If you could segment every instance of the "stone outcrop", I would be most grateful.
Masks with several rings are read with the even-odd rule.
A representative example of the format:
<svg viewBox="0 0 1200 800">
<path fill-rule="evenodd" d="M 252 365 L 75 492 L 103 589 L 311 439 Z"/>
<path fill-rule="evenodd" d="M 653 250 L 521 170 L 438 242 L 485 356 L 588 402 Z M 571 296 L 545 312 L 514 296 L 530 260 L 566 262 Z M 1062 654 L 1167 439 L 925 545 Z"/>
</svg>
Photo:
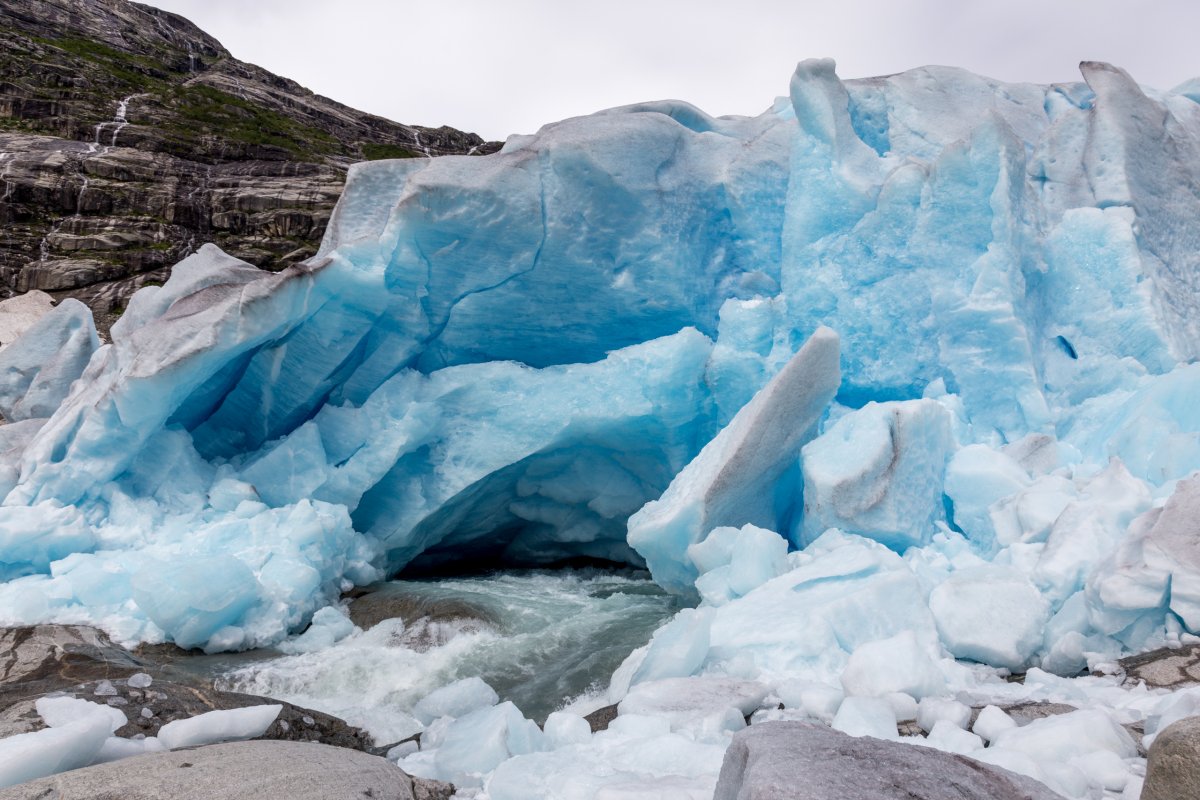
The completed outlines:
<svg viewBox="0 0 1200 800">
<path fill-rule="evenodd" d="M 870 798 L 878 800 L 1060 800 L 1059 796 L 1035 780 L 962 756 L 928 748 L 866 737 L 856 738 L 824 726 L 798 722 L 770 722 L 749 727 L 735 734 L 723 762 L 713 800 L 844 800 L 848 798 Z"/>
<path fill-rule="evenodd" d="M 1188 717 L 1172 724 L 1159 733 L 1149 750 L 1146 777 L 1140 800 L 1177 800 L 1200 797 L 1200 717 Z"/>
<path fill-rule="evenodd" d="M 1119 663 L 1125 674 L 1125 682 L 1133 684 L 1143 681 L 1152 688 L 1180 689 L 1200 684 L 1200 645 L 1189 645 L 1174 649 L 1163 648 L 1122 659 Z"/>
<path fill-rule="evenodd" d="M 453 129 L 404 125 L 348 108 L 232 56 L 214 39 L 178 15 L 123 0 L 0 0 L 0 296 L 41 288 L 56 297 L 74 296 L 92 306 L 102 333 L 138 287 L 164 281 L 172 265 L 207 241 L 261 268 L 278 269 L 314 254 L 340 192 L 348 164 L 363 160 L 493 152 L 499 145 Z"/>
<path fill-rule="evenodd" d="M 410 777 L 387 759 L 321 744 L 258 740 L 220 744 L 165 753 L 145 755 L 63 773 L 0 790 L 0 800 L 40 800 L 51 797 L 61 800 L 256 800 L 324 800 L 360 798 L 379 800 L 448 800 L 454 789 L 448 784 Z"/>
</svg>

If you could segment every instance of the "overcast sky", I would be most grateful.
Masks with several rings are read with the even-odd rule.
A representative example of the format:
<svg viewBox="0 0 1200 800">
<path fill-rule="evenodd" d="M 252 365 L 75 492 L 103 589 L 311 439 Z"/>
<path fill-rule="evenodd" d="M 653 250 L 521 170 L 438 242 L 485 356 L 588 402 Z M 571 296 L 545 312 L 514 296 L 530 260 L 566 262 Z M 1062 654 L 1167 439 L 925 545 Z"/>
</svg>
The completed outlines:
<svg viewBox="0 0 1200 800">
<path fill-rule="evenodd" d="M 1141 83 L 1166 90 L 1200 73 L 1200 0 L 723 0 L 555 0 L 163 0 L 143 0 L 185 16 L 220 40 L 236 57 L 257 64 L 348 105 L 406 123 L 434 126 L 446 124 L 494 139 L 534 131 L 544 123 L 626 103 L 665 98 L 685 99 L 713 114 L 757 114 L 783 93 L 797 61 L 810 57 L 835 57 L 841 78 L 888 74 L 927 64 L 951 64 L 1007 81 L 1059 82 L 1077 80 L 1080 60 L 1105 60 L 1124 67 Z"/>
</svg>

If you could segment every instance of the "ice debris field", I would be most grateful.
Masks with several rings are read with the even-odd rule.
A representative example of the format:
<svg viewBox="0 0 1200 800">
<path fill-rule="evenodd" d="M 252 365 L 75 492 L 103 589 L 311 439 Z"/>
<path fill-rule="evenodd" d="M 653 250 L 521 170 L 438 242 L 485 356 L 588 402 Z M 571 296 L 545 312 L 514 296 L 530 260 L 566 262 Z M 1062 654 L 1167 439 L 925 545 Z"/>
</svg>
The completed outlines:
<svg viewBox="0 0 1200 800">
<path fill-rule="evenodd" d="M 916 719 L 931 745 L 1029 774 L 1068 798 L 1137 797 L 1145 764 L 1123 723 L 1143 722 L 1147 733 L 1200 708 L 1200 693 L 1123 686 L 1102 667 L 1125 654 L 1193 640 L 1200 623 L 1200 81 L 1158 93 L 1108 64 L 1083 63 L 1080 84 L 1004 84 L 950 68 L 926 68 L 878 79 L 839 81 L 831 61 L 804 61 L 791 80 L 790 95 L 756 118 L 711 117 L 682 102 L 645 103 L 548 125 L 534 136 L 512 136 L 498 155 L 377 162 L 355 166 L 317 258 L 271 275 L 207 246 L 178 265 L 166 286 L 142 288 L 101 346 L 85 307 L 66 300 L 0 353 L 0 580 L 0 623 L 70 622 L 99 625 L 123 642 L 164 641 L 215 651 L 273 645 L 305 649 L 363 636 L 335 608 L 341 591 L 417 566 L 471 559 L 526 565 L 580 555 L 648 566 L 657 582 L 691 602 L 620 666 L 605 689 L 536 725 L 485 685 L 457 682 L 420 702 L 421 747 L 393 752 L 403 767 L 486 797 L 710 797 L 730 733 L 754 719 L 818 719 L 850 733 L 898 739 L 897 720 Z M 100 714 L 59 728 L 44 709 L 69 763 L 113 752 Z M 1019 727 L 999 708 L 977 708 L 1034 699 L 1069 703 L 1080 710 Z M 622 713 L 608 730 L 593 735 L 575 712 L 618 702 Z"/>
</svg>

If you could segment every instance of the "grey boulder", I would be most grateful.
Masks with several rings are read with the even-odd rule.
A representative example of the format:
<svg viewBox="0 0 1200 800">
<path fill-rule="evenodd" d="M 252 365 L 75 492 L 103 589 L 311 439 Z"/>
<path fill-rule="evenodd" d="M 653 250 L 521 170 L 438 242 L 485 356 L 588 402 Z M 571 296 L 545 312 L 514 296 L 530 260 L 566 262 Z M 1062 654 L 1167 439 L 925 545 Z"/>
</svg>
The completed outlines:
<svg viewBox="0 0 1200 800">
<path fill-rule="evenodd" d="M 824 726 L 798 722 L 783 721 L 757 724 L 736 733 L 726 753 L 713 800 L 1062 800 L 1057 794 L 1036 781 L 966 757 L 919 746 L 864 737 L 855 738 Z"/>
<path fill-rule="evenodd" d="M 1146 778 L 1140 800 L 1177 800 L 1200 797 L 1200 717 L 1190 717 L 1175 722 L 1158 734 L 1149 750 Z"/>
<path fill-rule="evenodd" d="M 0 800 L 206 800 L 440 800 L 453 792 L 451 785 L 414 779 L 386 759 L 353 750 L 306 742 L 262 740 L 221 744 L 141 756 L 67 772 L 0 790 Z"/>
</svg>

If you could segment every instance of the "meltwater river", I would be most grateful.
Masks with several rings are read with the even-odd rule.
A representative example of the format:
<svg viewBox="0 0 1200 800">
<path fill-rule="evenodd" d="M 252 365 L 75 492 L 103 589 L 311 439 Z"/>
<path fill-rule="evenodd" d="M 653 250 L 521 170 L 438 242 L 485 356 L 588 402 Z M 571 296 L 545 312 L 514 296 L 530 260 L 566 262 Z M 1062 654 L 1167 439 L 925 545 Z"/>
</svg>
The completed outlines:
<svg viewBox="0 0 1200 800">
<path fill-rule="evenodd" d="M 512 700 L 528 717 L 539 721 L 569 701 L 605 689 L 610 675 L 628 654 L 648 641 L 653 632 L 680 608 L 679 601 L 660 590 L 645 573 L 586 569 L 527 571 L 425 581 L 392 581 L 380 590 L 398 596 L 408 608 L 468 607 L 480 612 L 474 617 L 389 620 L 319 651 L 247 663 L 219 677 L 219 688 L 268 696 L 330 713 L 370 732 L 378 744 L 394 742 L 420 729 L 408 712 L 428 692 L 461 678 L 478 676 L 494 688 L 503 700 Z"/>
</svg>

